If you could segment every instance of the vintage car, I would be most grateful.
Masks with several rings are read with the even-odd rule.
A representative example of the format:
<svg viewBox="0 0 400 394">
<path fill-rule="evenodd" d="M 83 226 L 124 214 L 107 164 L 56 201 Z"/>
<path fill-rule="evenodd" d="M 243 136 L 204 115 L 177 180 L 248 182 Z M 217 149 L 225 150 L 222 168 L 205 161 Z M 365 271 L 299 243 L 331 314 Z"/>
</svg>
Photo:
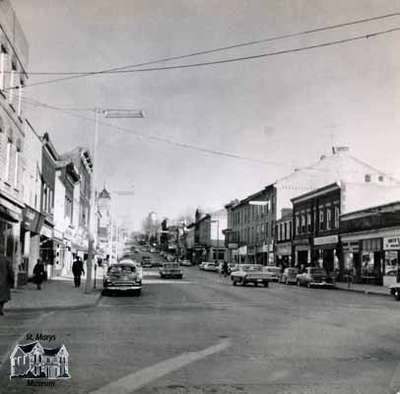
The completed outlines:
<svg viewBox="0 0 400 394">
<path fill-rule="evenodd" d="M 285 268 L 280 278 L 280 282 L 283 283 L 288 284 L 292 283 L 296 284 L 297 282 L 298 269 L 293 267 L 288 267 L 290 268 Z"/>
<path fill-rule="evenodd" d="M 151 268 L 153 266 L 151 257 L 147 255 L 143 255 L 142 258 L 142 262 L 141 264 L 143 268 Z"/>
<path fill-rule="evenodd" d="M 212 262 L 205 262 L 202 268 L 201 269 L 205 271 L 216 272 L 218 271 L 218 265 L 216 263 Z"/>
<path fill-rule="evenodd" d="M 265 270 L 263 271 L 271 274 L 272 280 L 278 282 L 281 276 L 281 268 L 276 266 L 266 266 L 262 269 Z"/>
<path fill-rule="evenodd" d="M 319 286 L 320 287 L 334 287 L 334 282 L 333 278 L 328 275 L 325 269 L 316 267 L 307 267 L 303 273 L 297 274 L 296 279 L 296 284 L 299 286 L 306 286 L 309 288 L 314 286 L 315 287 Z"/>
<path fill-rule="evenodd" d="M 182 279 L 183 277 L 183 272 L 178 263 L 170 262 L 168 263 L 163 263 L 159 271 L 160 277 L 163 278 L 173 278 Z"/>
<path fill-rule="evenodd" d="M 119 262 L 119 263 L 111 265 L 104 276 L 103 281 L 103 295 L 113 292 L 131 292 L 140 295 L 142 287 L 142 277 L 137 266 L 130 262 Z"/>
<path fill-rule="evenodd" d="M 192 262 L 191 264 L 190 260 L 185 259 L 180 263 L 182 267 L 183 266 L 192 266 Z"/>
<path fill-rule="evenodd" d="M 140 281 L 144 280 L 143 279 L 143 269 L 140 262 L 130 258 L 121 258 L 118 263 L 120 264 L 124 264 L 126 263 L 135 265 Z"/>
<path fill-rule="evenodd" d="M 387 271 L 383 278 L 383 282 L 384 286 L 388 287 L 390 294 L 394 296 L 397 301 L 400 301 L 400 272 L 396 267 L 395 269 L 391 269 Z"/>
<path fill-rule="evenodd" d="M 262 265 L 254 264 L 239 264 L 238 270 L 231 273 L 231 279 L 234 286 L 238 284 L 245 286 L 249 283 L 251 283 L 255 286 L 262 283 L 266 287 L 268 287 L 270 282 L 273 280 L 271 273 L 267 272 L 264 272 Z"/>
</svg>

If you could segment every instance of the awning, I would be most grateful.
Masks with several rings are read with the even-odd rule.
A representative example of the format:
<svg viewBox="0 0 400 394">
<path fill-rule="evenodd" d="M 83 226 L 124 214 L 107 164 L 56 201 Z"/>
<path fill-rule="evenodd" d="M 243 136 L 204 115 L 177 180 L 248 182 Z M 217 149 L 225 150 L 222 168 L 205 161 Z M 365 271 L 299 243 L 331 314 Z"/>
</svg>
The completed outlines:
<svg viewBox="0 0 400 394">
<path fill-rule="evenodd" d="M 1 219 L 14 223 L 20 222 L 17 216 L 10 210 L 2 205 L 0 205 L 0 217 Z"/>
</svg>

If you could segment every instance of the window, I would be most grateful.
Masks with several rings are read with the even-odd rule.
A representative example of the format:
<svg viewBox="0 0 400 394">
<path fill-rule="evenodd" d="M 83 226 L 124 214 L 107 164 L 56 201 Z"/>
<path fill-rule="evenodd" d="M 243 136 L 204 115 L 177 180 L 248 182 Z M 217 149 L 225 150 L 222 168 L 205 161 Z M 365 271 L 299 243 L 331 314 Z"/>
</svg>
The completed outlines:
<svg viewBox="0 0 400 394">
<path fill-rule="evenodd" d="M 43 203 L 43 211 L 46 212 L 47 212 L 48 206 L 48 199 L 47 186 L 44 182 L 43 187 L 43 199 L 42 197 Z"/>
<path fill-rule="evenodd" d="M 370 174 L 366 174 L 364 178 L 365 182 L 371 182 L 371 175 Z"/>
<path fill-rule="evenodd" d="M 5 174 L 5 178 L 8 182 L 10 177 L 11 164 L 12 146 L 12 140 L 9 138 L 8 137 L 6 152 L 6 159 Z"/>
<path fill-rule="evenodd" d="M 296 216 L 295 221 L 295 229 L 296 235 L 300 234 L 300 220 L 299 216 Z"/>
<path fill-rule="evenodd" d="M 307 212 L 307 232 L 310 233 L 311 233 L 312 229 L 311 222 L 311 212 Z"/>
<path fill-rule="evenodd" d="M 19 149 L 17 149 L 15 155 L 14 175 L 14 185 L 16 189 L 18 186 L 19 174 L 18 176 L 19 170 L 19 159 L 20 153 Z"/>
<path fill-rule="evenodd" d="M 325 226 L 324 225 L 324 212 L 323 208 L 320 208 L 319 213 L 319 228 L 320 230 L 324 230 Z"/>
<path fill-rule="evenodd" d="M 301 216 L 301 232 L 304 233 L 306 232 L 306 217 L 304 213 L 302 213 Z"/>
<path fill-rule="evenodd" d="M 380 182 L 384 182 L 384 177 L 385 176 L 381 175 L 378 177 L 378 181 Z"/>
<path fill-rule="evenodd" d="M 3 48 L 2 48 L 0 56 L 0 88 L 1 90 L 5 90 L 5 81 L 6 67 L 7 55 L 4 50 Z"/>
<path fill-rule="evenodd" d="M 335 228 L 339 228 L 339 222 L 340 214 L 340 210 L 338 206 L 335 206 L 335 213 L 334 226 Z"/>
<path fill-rule="evenodd" d="M 326 213 L 327 217 L 326 224 L 326 229 L 329 230 L 331 229 L 331 219 L 332 221 L 331 209 L 329 208 L 327 208 Z"/>
</svg>

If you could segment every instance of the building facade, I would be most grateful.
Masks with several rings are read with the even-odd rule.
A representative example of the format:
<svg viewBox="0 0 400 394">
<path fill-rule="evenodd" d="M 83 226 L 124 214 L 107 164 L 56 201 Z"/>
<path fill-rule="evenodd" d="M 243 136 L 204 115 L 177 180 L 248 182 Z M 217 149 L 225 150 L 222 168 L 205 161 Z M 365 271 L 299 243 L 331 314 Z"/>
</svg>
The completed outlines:
<svg viewBox="0 0 400 394">
<path fill-rule="evenodd" d="M 292 237 L 293 221 L 292 217 L 293 213 L 292 209 L 285 208 L 281 214 L 281 218 L 276 221 L 275 238 L 275 253 L 276 257 L 275 262 L 276 265 L 282 267 L 288 267 L 292 265 Z"/>
<path fill-rule="evenodd" d="M 9 0 L 0 1 L 0 132 L 0 254 L 5 255 L 12 263 L 16 274 L 16 286 L 20 277 L 26 277 L 27 268 L 22 260 L 20 236 L 24 209 L 24 186 L 22 178 L 22 160 L 24 153 L 25 140 L 24 123 L 23 119 L 24 115 L 22 97 L 22 89 L 28 77 L 26 71 L 28 64 L 29 50 L 27 40 Z"/>
</svg>

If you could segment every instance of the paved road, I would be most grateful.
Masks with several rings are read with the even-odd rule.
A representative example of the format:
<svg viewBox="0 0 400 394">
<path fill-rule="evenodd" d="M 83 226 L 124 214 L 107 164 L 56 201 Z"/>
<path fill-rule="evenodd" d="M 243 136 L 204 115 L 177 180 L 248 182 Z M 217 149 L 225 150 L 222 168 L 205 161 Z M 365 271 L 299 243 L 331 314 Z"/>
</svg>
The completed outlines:
<svg viewBox="0 0 400 394">
<path fill-rule="evenodd" d="M 360 393 L 367 394 L 394 393 L 400 388 L 399 305 L 389 297 L 370 296 L 333 290 L 299 288 L 275 284 L 269 288 L 233 287 L 228 279 L 221 278 L 218 274 L 201 272 L 196 267 L 186 268 L 184 280 L 159 280 L 156 272 L 147 271 L 142 297 L 103 297 L 96 308 L 66 312 L 62 311 L 40 316 L 40 322 L 34 323 L 35 316 L 11 314 L 1 321 L 0 348 L 4 355 L 4 343 L 15 339 L 30 327 L 30 331 L 54 334 L 69 349 L 72 380 L 57 382 L 55 388 L 29 387 L 23 382 L 8 381 L 6 364 L 1 371 L 0 392 L 11 393 L 40 392 L 85 393 L 110 393 L 127 392 L 168 394 L 173 393 Z M 4 322 L 14 332 L 7 337 Z"/>
</svg>

